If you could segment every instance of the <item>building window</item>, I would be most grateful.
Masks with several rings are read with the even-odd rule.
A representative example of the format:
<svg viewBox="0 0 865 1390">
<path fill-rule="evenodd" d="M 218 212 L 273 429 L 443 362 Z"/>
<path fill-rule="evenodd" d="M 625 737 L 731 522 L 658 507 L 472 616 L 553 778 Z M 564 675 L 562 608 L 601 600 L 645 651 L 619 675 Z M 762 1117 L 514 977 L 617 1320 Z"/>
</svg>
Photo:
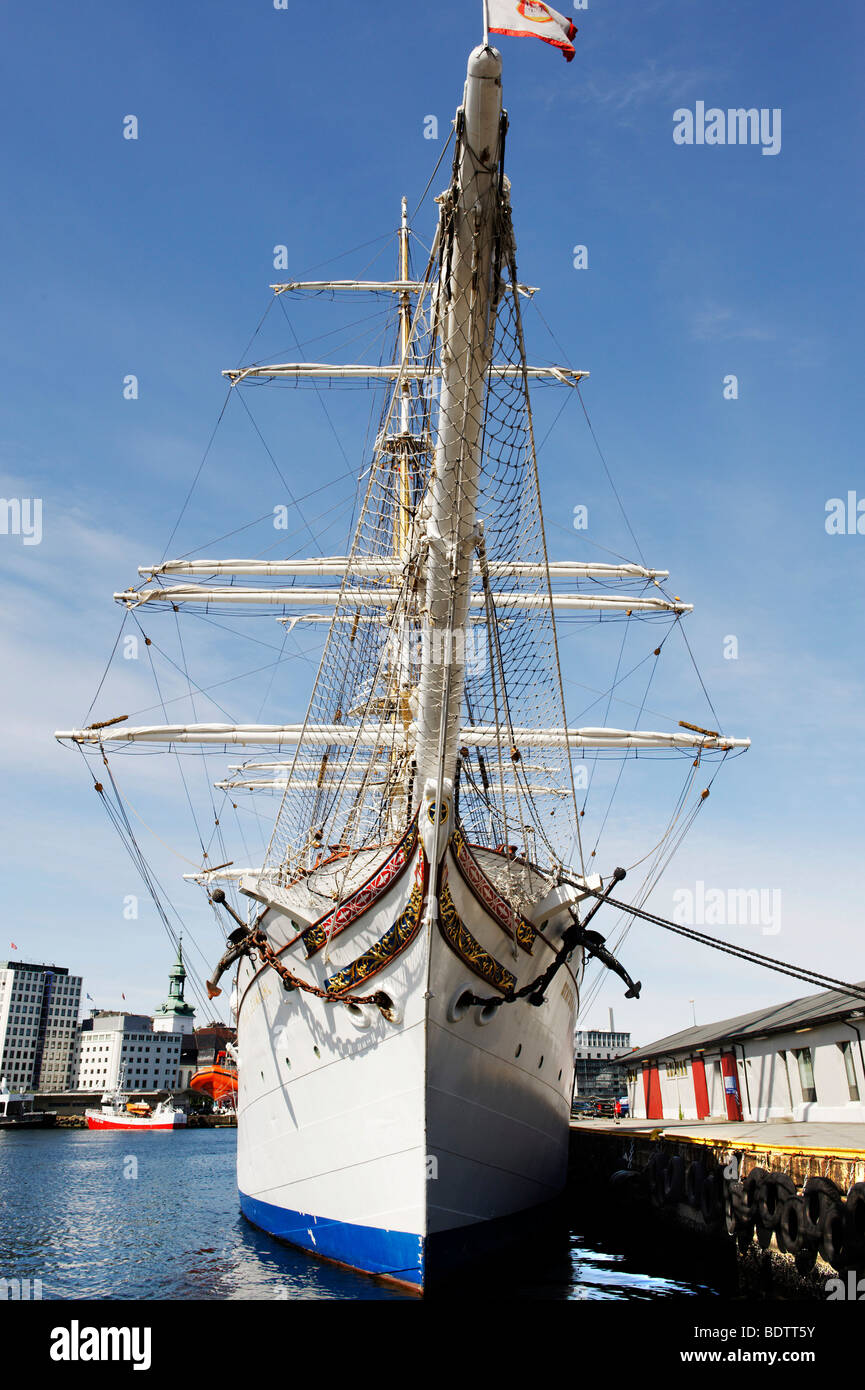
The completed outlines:
<svg viewBox="0 0 865 1390">
<path fill-rule="evenodd" d="M 804 1103 L 816 1102 L 817 1096 L 813 1068 L 813 1054 L 809 1047 L 795 1050 L 799 1071 L 799 1075 Z"/>
<path fill-rule="evenodd" d="M 859 1101 L 860 1095 L 856 1074 L 851 1042 L 847 1040 L 837 1044 L 841 1052 L 844 1062 L 850 1101 Z"/>
</svg>

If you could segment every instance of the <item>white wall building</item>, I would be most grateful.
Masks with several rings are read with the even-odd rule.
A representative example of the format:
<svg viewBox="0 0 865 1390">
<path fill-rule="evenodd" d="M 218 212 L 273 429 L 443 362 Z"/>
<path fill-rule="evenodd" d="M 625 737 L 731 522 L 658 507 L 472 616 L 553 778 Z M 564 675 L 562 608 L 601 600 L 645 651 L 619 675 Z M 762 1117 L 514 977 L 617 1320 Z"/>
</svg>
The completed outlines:
<svg viewBox="0 0 865 1390">
<path fill-rule="evenodd" d="M 90 1018 L 83 1022 L 77 1039 L 74 1063 L 75 1088 L 84 1090 L 111 1089 L 121 1086 L 128 1090 L 173 1090 L 179 1088 L 181 1080 L 181 1053 L 184 1042 L 193 1031 L 194 1009 L 183 1000 L 186 975 L 180 946 L 177 958 L 169 973 L 169 995 L 151 1018 L 117 1011 L 93 1010 Z"/>
<path fill-rule="evenodd" d="M 82 978 L 70 975 L 67 968 L 9 960 L 0 962 L 0 1076 L 6 1077 L 12 1091 L 61 1090 L 69 1087 L 81 996 Z"/>
<path fill-rule="evenodd" d="M 173 1090 L 177 1085 L 182 1039 L 181 1033 L 155 1033 L 150 1017 L 116 1012 L 98 1011 L 83 1023 L 77 1041 L 75 1061 L 75 1089 L 86 1090 L 113 1089 L 121 1085 L 128 1090 Z"/>
<path fill-rule="evenodd" d="M 865 1000 L 836 991 L 828 991 L 705 1026 L 687 1029 L 636 1051 L 628 1058 L 628 1092 L 632 1116 L 653 1119 L 720 1119 L 865 1122 Z"/>
</svg>

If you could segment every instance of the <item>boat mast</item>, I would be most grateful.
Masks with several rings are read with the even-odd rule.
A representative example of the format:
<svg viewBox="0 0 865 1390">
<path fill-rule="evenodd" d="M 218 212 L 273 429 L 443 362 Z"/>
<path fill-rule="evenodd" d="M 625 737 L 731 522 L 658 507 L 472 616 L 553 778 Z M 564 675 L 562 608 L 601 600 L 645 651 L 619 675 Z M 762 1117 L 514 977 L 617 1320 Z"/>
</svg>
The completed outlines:
<svg viewBox="0 0 865 1390">
<path fill-rule="evenodd" d="M 400 401 L 400 442 L 398 472 L 398 490 L 394 537 L 394 554 L 398 560 L 405 558 L 410 540 L 411 506 L 411 485 L 410 481 L 411 459 L 410 447 L 411 427 L 411 382 L 403 376 Z M 411 294 L 406 290 L 400 294 L 400 363 L 403 368 L 407 366 L 412 324 Z M 407 200 L 403 196 L 399 242 L 398 279 L 405 283 L 409 281 L 409 238 L 407 214 Z"/>
<path fill-rule="evenodd" d="M 456 182 L 443 201 L 440 231 L 441 269 L 438 290 L 441 330 L 441 381 L 437 439 L 431 481 L 425 508 L 426 577 L 421 668 L 416 717 L 416 802 L 422 798 L 426 784 L 432 779 L 439 799 L 444 785 L 455 777 L 464 684 L 466 639 L 474 546 L 485 386 L 493 345 L 491 314 L 502 114 L 500 54 L 486 45 L 475 49 L 469 59 L 464 103 L 457 114 Z"/>
</svg>

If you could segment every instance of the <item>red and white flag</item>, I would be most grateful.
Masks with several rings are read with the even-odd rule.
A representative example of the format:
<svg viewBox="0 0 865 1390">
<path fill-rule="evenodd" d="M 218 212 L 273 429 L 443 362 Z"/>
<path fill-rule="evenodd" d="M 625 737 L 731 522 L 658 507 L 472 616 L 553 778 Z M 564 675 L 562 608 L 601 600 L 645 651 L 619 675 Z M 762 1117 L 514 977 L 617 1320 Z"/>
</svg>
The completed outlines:
<svg viewBox="0 0 865 1390">
<path fill-rule="evenodd" d="M 489 32 L 518 37 L 535 36 L 560 49 L 569 63 L 576 53 L 572 41 L 578 31 L 573 21 L 540 0 L 488 0 Z"/>
</svg>

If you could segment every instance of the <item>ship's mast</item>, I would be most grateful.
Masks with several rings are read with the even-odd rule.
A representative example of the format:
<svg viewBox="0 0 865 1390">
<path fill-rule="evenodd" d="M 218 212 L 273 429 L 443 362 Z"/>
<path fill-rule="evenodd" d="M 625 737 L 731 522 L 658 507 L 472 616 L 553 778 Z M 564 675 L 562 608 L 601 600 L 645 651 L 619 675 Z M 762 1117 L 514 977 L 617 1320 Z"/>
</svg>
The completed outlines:
<svg viewBox="0 0 865 1390">
<path fill-rule="evenodd" d="M 411 505 L 411 381 L 403 376 L 400 398 L 400 433 L 397 500 L 394 534 L 394 552 L 397 559 L 405 559 L 410 539 Z M 412 306 L 410 292 L 406 290 L 400 294 L 399 320 L 400 324 L 400 363 L 403 368 L 407 365 L 412 325 Z M 398 279 L 404 283 L 409 281 L 409 237 L 407 211 L 407 200 L 403 196 L 399 240 Z"/>
<path fill-rule="evenodd" d="M 441 331 L 441 387 L 436 448 L 425 518 L 426 576 L 421 676 L 417 696 L 415 760 L 417 799 L 431 778 L 438 790 L 455 775 L 464 684 L 466 635 L 469 618 L 469 596 L 476 531 L 476 515 L 486 374 L 492 353 L 491 304 L 502 117 L 501 58 L 497 51 L 483 45 L 470 54 L 463 107 L 457 112 L 456 182 L 442 204 L 440 235 L 441 270 L 438 289 Z"/>
</svg>

